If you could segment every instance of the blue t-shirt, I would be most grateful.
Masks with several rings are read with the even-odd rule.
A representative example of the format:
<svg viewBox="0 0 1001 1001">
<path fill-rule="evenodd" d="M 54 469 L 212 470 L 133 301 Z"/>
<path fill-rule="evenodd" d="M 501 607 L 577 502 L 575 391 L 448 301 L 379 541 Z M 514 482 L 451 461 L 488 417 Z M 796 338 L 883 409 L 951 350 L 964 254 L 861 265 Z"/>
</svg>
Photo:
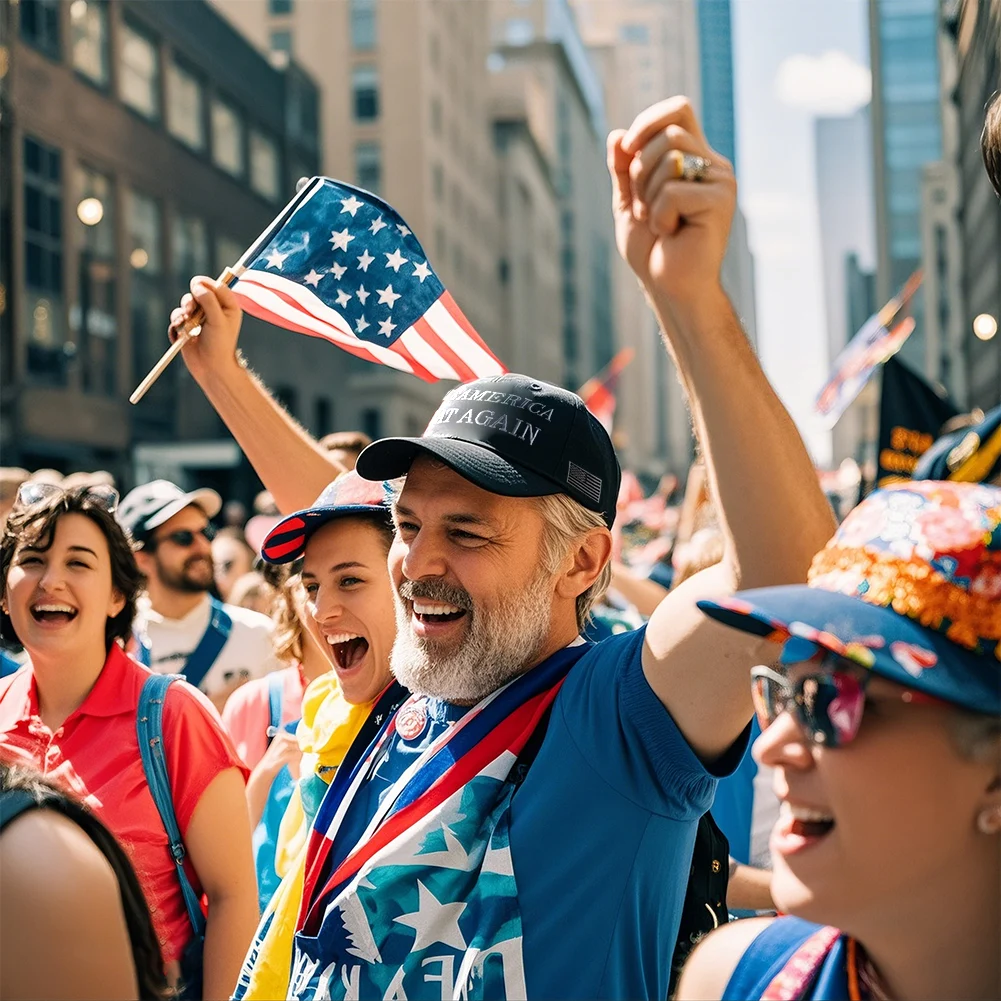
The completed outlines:
<svg viewBox="0 0 1001 1001">
<path fill-rule="evenodd" d="M 645 629 L 608 639 L 586 652 L 570 671 L 554 703 L 546 734 L 535 760 L 512 801 L 511 848 L 522 919 L 524 963 L 530 998 L 665 998 L 698 820 L 711 804 L 716 781 L 692 751 L 642 673 L 641 658 Z M 383 796 L 416 756 L 448 726 L 462 716 L 466 709 L 428 699 L 429 721 L 423 732 L 408 742 L 397 734 L 352 803 L 335 839 L 333 855 L 340 858 L 359 839 Z M 731 750 L 723 767 L 732 767 L 744 749 L 746 736 Z"/>
</svg>

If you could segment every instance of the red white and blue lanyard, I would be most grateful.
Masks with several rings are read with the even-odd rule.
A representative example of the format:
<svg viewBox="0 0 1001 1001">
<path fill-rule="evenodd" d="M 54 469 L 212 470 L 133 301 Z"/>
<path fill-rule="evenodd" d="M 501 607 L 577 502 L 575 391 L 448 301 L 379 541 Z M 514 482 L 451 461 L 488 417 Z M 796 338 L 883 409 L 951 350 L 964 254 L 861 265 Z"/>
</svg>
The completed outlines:
<svg viewBox="0 0 1001 1001">
<path fill-rule="evenodd" d="M 412 697 L 385 725 L 350 773 L 342 768 L 337 772 L 316 816 L 308 847 L 303 898 L 298 927 L 308 933 L 318 928 L 324 909 L 320 904 L 340 891 L 375 854 L 437 807 L 505 750 L 518 754 L 551 704 L 571 667 L 590 647 L 580 641 L 560 651 L 471 708 L 461 719 L 441 733 L 404 772 L 384 798 L 360 840 L 343 858 L 332 858 L 333 836 L 342 823 L 361 785 L 368 779 L 375 762 L 380 760 L 395 734 L 398 714 L 417 700 Z"/>
</svg>

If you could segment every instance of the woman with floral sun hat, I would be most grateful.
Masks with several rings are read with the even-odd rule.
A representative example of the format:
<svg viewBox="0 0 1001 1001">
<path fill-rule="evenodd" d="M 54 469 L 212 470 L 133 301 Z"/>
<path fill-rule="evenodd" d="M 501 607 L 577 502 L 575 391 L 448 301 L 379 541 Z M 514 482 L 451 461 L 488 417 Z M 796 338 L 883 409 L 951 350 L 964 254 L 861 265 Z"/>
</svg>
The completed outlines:
<svg viewBox="0 0 1001 1001">
<path fill-rule="evenodd" d="M 783 644 L 778 664 L 751 670 L 755 705 L 764 731 L 754 747 L 758 761 L 774 767 L 782 811 L 772 835 L 773 898 L 785 917 L 737 922 L 710 935 L 694 954 L 683 977 L 677 997 L 761 999 L 999 998 L 1001 988 L 1001 489 L 990 486 L 924 481 L 877 492 L 855 510 L 813 562 L 808 585 L 767 588 L 699 606 L 714 619 Z"/>
</svg>

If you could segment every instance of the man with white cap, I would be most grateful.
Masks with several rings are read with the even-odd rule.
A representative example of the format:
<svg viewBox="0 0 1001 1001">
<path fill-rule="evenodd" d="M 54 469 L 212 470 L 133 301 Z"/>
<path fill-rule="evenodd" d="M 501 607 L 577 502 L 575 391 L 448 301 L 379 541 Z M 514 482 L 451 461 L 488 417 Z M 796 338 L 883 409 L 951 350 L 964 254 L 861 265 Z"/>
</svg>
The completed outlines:
<svg viewBox="0 0 1001 1001">
<path fill-rule="evenodd" d="M 210 521 L 221 509 L 221 497 L 212 489 L 200 489 L 188 493 L 167 480 L 155 480 L 135 488 L 122 500 L 117 518 L 131 534 L 136 548 L 136 560 L 147 581 L 147 593 L 138 610 L 135 631 L 138 657 L 159 673 L 182 673 L 189 682 L 202 689 L 221 709 L 228 695 L 251 677 L 260 677 L 280 667 L 271 650 L 272 621 L 260 613 L 222 603 L 209 593 L 213 583 L 211 544 L 214 531 Z"/>
</svg>

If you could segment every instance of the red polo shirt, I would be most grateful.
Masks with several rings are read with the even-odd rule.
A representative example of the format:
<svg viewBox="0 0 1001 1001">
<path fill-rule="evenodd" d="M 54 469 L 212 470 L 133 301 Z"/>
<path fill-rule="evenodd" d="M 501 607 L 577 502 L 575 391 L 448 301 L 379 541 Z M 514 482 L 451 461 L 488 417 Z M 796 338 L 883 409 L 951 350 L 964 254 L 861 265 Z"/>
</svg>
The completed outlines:
<svg viewBox="0 0 1001 1001">
<path fill-rule="evenodd" d="M 192 934 L 167 837 L 144 776 L 136 730 L 136 715 L 141 689 L 149 673 L 114 644 L 96 683 L 83 702 L 53 734 L 38 716 L 37 686 L 30 668 L 0 680 L 0 762 L 31 766 L 91 806 L 128 853 L 149 904 L 165 963 L 179 958 Z M 166 695 L 163 717 L 164 747 L 176 816 L 183 837 L 200 797 L 219 772 L 235 766 L 248 775 L 208 699 L 185 682 L 175 682 Z M 198 893 L 201 887 L 191 866 L 188 873 Z"/>
</svg>

